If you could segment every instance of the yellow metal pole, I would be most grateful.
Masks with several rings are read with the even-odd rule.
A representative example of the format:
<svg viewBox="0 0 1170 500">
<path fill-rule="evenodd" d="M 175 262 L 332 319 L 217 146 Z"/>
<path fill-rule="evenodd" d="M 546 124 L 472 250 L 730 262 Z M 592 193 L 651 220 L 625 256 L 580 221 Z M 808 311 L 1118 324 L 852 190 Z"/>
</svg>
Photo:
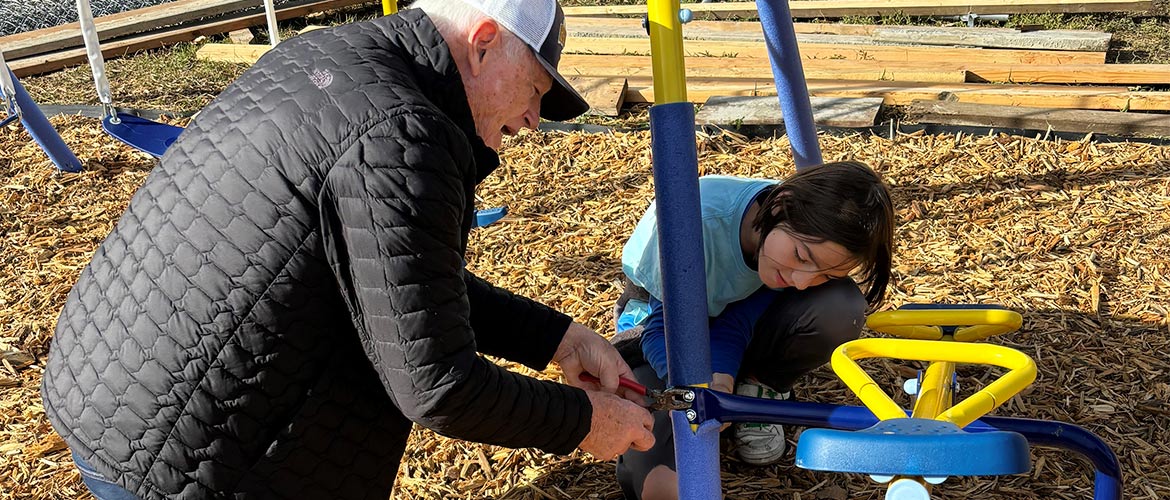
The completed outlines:
<svg viewBox="0 0 1170 500">
<path fill-rule="evenodd" d="M 647 0 L 651 49 L 655 104 L 687 102 L 683 44 L 679 14 L 680 7 L 679 0 Z"/>
<path fill-rule="evenodd" d="M 921 385 L 918 389 L 918 393 L 912 414 L 914 418 L 934 419 L 943 412 L 951 408 L 953 401 L 953 378 L 956 363 L 937 361 L 931 363 L 924 374 Z"/>
<path fill-rule="evenodd" d="M 383 11 L 384 15 L 389 15 L 397 13 L 398 9 L 397 4 L 397 0 L 382 0 Z"/>
</svg>

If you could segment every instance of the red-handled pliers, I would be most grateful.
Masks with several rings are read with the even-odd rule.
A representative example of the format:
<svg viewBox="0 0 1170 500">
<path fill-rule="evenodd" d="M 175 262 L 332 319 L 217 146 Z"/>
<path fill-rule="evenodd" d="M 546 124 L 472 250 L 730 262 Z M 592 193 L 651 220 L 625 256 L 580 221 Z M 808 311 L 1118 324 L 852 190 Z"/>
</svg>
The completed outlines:
<svg viewBox="0 0 1170 500">
<path fill-rule="evenodd" d="M 619 386 L 643 395 L 647 400 L 650 410 L 683 410 L 691 408 L 695 396 L 694 392 L 683 388 L 672 388 L 664 390 L 649 389 L 635 381 L 619 376 Z M 601 384 L 600 379 L 592 374 L 583 372 L 579 377 L 583 381 Z"/>
</svg>

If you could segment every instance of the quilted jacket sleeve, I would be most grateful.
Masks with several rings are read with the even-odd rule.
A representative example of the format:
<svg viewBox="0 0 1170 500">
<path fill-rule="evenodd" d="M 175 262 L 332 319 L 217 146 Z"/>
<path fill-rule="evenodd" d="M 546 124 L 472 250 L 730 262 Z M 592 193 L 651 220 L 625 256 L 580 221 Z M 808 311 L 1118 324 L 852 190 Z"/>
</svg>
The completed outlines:
<svg viewBox="0 0 1170 500">
<path fill-rule="evenodd" d="M 479 351 L 523 364 L 538 371 L 546 368 L 571 322 L 569 317 L 538 302 L 492 285 L 467 271 L 465 277 L 471 308 L 471 324 L 475 333 Z"/>
<path fill-rule="evenodd" d="M 441 434 L 467 440 L 512 447 L 535 447 L 553 453 L 570 453 L 587 435 L 593 411 L 583 390 L 514 374 L 477 355 L 461 253 L 461 223 L 467 200 L 464 178 L 475 175 L 465 138 L 450 122 L 425 110 L 397 115 L 365 132 L 339 159 L 326 178 L 320 201 L 324 247 L 349 307 L 367 354 L 396 405 L 410 419 Z"/>
</svg>

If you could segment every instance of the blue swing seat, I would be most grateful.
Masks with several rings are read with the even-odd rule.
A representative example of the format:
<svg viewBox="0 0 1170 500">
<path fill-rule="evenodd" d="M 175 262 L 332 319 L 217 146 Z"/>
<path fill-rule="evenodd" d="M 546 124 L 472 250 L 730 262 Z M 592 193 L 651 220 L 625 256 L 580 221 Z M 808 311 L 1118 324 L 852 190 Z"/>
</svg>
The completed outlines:
<svg viewBox="0 0 1170 500">
<path fill-rule="evenodd" d="M 504 217 L 507 213 L 507 207 L 504 206 L 485 209 L 476 211 L 476 221 L 474 227 L 484 227 L 497 221 Z"/>
<path fill-rule="evenodd" d="M 116 114 L 121 123 L 113 123 L 110 116 L 105 117 L 102 122 L 103 128 L 107 133 L 130 146 L 152 155 L 157 158 L 161 157 L 184 129 L 180 127 L 152 121 L 130 114 L 120 112 Z"/>
<path fill-rule="evenodd" d="M 1029 444 L 1021 434 L 1006 431 L 966 432 L 949 422 L 917 418 L 896 418 L 882 421 L 869 428 L 857 431 L 849 431 L 826 429 L 806 429 L 799 437 L 795 461 L 797 466 L 811 470 L 859 473 L 886 476 L 900 475 L 933 477 L 1003 475 L 1023 473 L 1030 471 Z"/>
</svg>

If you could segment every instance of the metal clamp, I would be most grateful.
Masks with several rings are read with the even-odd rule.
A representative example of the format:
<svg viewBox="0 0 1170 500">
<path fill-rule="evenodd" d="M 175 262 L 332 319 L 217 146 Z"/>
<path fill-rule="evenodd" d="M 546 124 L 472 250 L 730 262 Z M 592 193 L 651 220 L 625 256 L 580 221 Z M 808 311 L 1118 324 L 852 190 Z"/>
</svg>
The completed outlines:
<svg viewBox="0 0 1170 500">
<path fill-rule="evenodd" d="M 647 394 L 652 400 L 651 409 L 656 410 L 691 410 L 696 397 L 695 393 L 692 389 L 684 387 L 675 387 L 659 391 L 651 391 Z"/>
</svg>

